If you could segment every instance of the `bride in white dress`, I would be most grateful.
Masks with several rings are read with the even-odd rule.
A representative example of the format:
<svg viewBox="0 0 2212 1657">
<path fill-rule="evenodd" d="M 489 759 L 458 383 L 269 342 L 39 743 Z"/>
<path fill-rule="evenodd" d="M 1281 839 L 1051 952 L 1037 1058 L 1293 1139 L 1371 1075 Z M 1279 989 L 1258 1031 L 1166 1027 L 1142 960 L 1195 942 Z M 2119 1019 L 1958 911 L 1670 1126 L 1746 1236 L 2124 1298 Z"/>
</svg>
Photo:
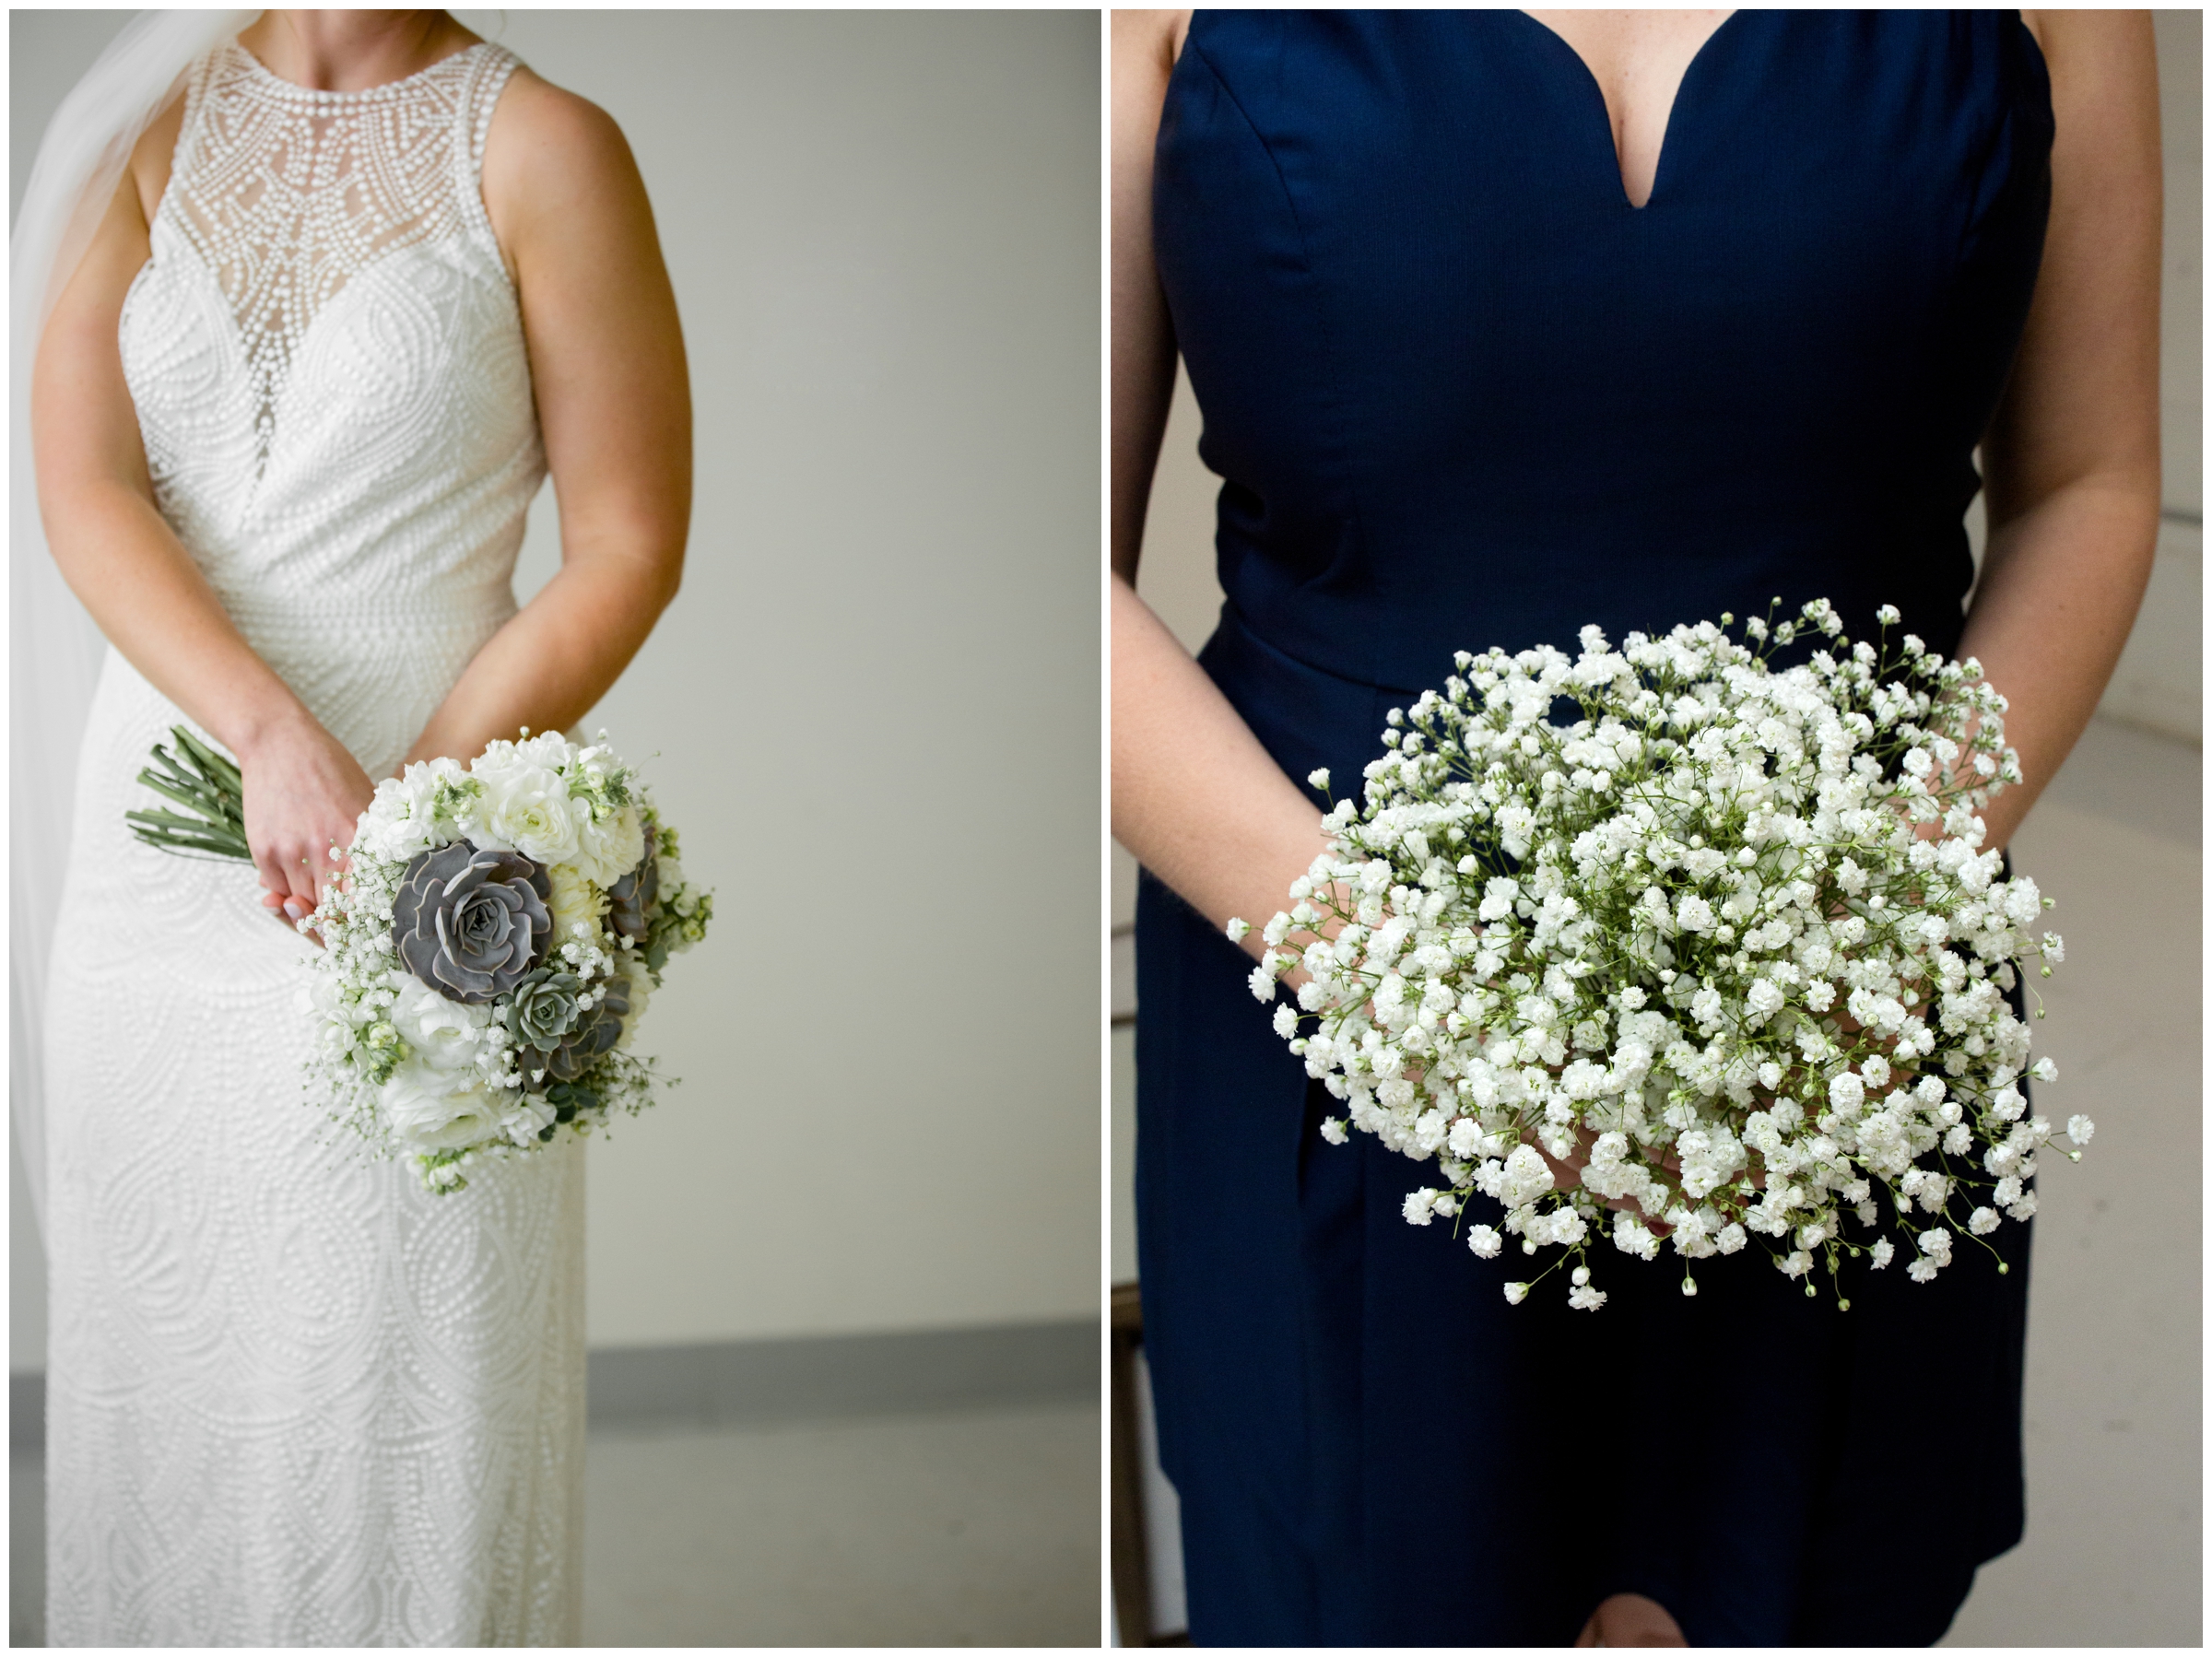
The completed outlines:
<svg viewBox="0 0 2212 1657">
<path fill-rule="evenodd" d="M 30 388 L 39 501 L 54 561 L 110 641 L 80 753 L 72 840 L 46 986 L 43 1169 L 52 1281 L 48 1387 L 49 1638 L 52 1644 L 574 1644 L 579 1631 L 583 1372 L 582 1146 L 500 1165 L 455 1196 L 426 1196 L 405 1163 L 364 1160 L 303 1092 L 300 934 L 373 781 L 408 762 L 580 720 L 623 669 L 676 590 L 689 511 L 689 410 L 680 335 L 641 182 L 613 123 L 440 13 L 268 12 L 197 61 L 139 142 L 81 260 L 55 289 Z M 254 869 L 158 853 L 124 832 L 147 752 L 185 721 L 241 758 Z M 561 510 L 562 570 L 518 613 L 510 582 L 527 505 L 549 469 Z"/>
</svg>

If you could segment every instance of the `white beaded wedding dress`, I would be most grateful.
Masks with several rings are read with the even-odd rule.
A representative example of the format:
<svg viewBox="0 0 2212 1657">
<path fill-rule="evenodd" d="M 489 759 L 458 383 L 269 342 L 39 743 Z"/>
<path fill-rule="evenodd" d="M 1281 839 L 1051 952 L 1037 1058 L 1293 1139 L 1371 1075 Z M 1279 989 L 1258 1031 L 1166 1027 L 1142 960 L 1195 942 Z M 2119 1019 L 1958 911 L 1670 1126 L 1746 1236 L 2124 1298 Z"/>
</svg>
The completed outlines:
<svg viewBox="0 0 2212 1657">
<path fill-rule="evenodd" d="M 124 811 L 154 802 L 133 779 L 181 712 L 111 651 L 84 741 L 46 1015 L 51 1331 L 48 1404 L 49 1642 L 58 1645 L 571 1645 L 578 1639 L 583 1387 L 582 1146 L 492 1167 L 455 1196 L 427 1196 L 405 1163 L 369 1161 L 303 1090 L 302 941 L 269 917 L 250 867 L 160 854 L 128 837 Z M 392 772 L 473 655 L 515 609 L 510 581 L 527 506 L 545 473 L 516 297 L 482 204 L 477 173 L 493 108 L 515 59 L 480 43 L 402 81 L 354 93 L 312 92 L 278 79 L 233 42 L 194 65 L 172 176 L 121 321 L 121 352 L 160 509 L 251 643 L 375 778 Z"/>
</svg>

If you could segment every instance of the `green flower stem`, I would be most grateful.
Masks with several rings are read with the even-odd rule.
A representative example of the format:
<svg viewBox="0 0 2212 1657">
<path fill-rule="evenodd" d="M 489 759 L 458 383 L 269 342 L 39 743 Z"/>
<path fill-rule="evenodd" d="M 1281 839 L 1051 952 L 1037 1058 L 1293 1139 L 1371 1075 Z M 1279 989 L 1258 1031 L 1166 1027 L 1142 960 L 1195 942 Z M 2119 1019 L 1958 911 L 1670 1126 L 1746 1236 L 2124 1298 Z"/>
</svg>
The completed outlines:
<svg viewBox="0 0 2212 1657">
<path fill-rule="evenodd" d="M 135 838 L 156 849 L 179 854 L 252 863 L 242 816 L 242 777 L 235 761 L 202 742 L 182 724 L 171 729 L 178 751 L 174 754 L 158 743 L 151 753 L 152 763 L 138 773 L 137 781 L 185 809 L 189 816 L 165 810 L 133 810 L 124 814 Z"/>
</svg>

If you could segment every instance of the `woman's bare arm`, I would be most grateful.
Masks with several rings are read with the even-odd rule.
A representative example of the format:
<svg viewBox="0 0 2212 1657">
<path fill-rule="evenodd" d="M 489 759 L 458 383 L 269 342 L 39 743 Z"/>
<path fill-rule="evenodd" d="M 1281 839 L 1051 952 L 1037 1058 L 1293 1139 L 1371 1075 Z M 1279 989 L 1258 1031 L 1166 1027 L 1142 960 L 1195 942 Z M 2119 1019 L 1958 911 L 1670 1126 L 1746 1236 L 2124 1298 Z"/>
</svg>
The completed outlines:
<svg viewBox="0 0 2212 1657">
<path fill-rule="evenodd" d="M 1113 835 L 1153 873 L 1218 925 L 1236 914 L 1262 922 L 1286 905 L 1288 887 L 1324 848 L 1319 812 L 1269 756 L 1207 676 L 1135 592 L 1146 508 L 1173 383 L 1176 345 L 1153 262 L 1150 222 L 1152 153 L 1169 74 L 1188 13 L 1116 12 L 1112 19 L 1112 805 Z M 1256 954 L 1262 944 L 1256 932 L 1245 943 Z"/>
<path fill-rule="evenodd" d="M 679 583 L 691 496 L 691 416 L 686 360 L 677 310 L 642 182 L 618 128 L 596 107 L 520 69 L 500 101 L 488 141 L 483 182 L 487 206 L 518 287 L 540 425 L 559 510 L 563 558 L 558 574 L 477 655 L 415 744 L 408 759 L 473 757 L 492 738 L 569 727 L 598 701 L 641 647 Z"/>
<path fill-rule="evenodd" d="M 173 108 L 142 140 L 95 239 L 46 324 L 34 365 L 31 403 L 35 460 L 42 519 L 56 565 L 112 643 L 161 692 L 238 758 L 243 773 L 246 834 L 272 908 L 292 899 L 296 914 L 312 908 L 330 864 L 327 847 L 347 844 L 371 789 L 360 768 L 242 639 L 194 562 L 157 511 L 133 401 L 124 377 L 116 338 L 124 297 L 149 253 L 148 223 L 165 183 L 180 113 Z"/>
<path fill-rule="evenodd" d="M 2049 63 L 2056 125 L 2049 227 L 2037 289 L 2010 384 L 1983 445 L 1990 534 L 1982 578 L 1959 649 L 1980 658 L 1989 681 L 2007 697 L 2006 738 L 2019 752 L 2026 782 L 2000 793 L 1985 815 L 1991 845 L 2006 844 L 2086 726 L 2124 644 L 2150 572 L 2159 519 L 2158 333 L 2161 204 L 2156 70 L 2151 24 L 2147 13 L 2059 11 L 2027 14 Z"/>
</svg>

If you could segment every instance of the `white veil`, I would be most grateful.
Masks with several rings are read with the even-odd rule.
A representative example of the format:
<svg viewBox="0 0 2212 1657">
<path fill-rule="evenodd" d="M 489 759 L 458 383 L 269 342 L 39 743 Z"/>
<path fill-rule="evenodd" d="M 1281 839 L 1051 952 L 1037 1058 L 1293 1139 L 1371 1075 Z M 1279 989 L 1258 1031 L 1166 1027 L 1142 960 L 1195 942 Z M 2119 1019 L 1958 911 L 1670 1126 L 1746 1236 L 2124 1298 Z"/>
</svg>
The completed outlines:
<svg viewBox="0 0 2212 1657">
<path fill-rule="evenodd" d="M 31 364 L 46 317 L 88 245 L 139 136 L 169 102 L 192 62 L 257 18 L 258 11 L 144 12 L 126 25 L 60 106 L 40 147 L 11 238 L 9 366 L 10 521 L 10 1099 L 24 1169 L 41 1228 L 46 1203 L 41 1047 L 45 971 L 70 838 L 76 756 L 105 645 L 92 620 L 65 585 L 48 553 L 36 499 L 29 416 Z"/>
</svg>

